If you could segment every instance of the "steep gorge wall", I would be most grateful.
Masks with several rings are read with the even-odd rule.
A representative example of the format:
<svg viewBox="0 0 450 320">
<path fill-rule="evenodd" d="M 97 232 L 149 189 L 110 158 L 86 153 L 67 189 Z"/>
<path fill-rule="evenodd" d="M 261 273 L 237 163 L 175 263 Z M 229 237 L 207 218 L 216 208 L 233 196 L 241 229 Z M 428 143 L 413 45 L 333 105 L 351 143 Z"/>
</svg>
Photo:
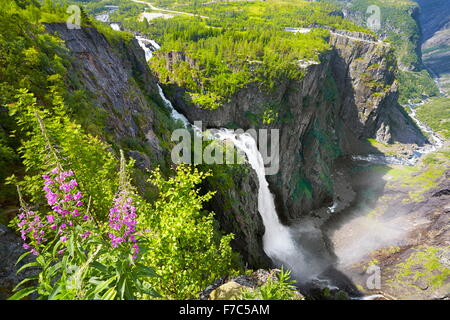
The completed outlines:
<svg viewBox="0 0 450 320">
<path fill-rule="evenodd" d="M 78 80 L 85 92 L 89 94 L 91 98 L 87 119 L 82 119 L 88 131 L 93 124 L 101 127 L 95 132 L 100 134 L 103 139 L 112 144 L 114 148 L 121 148 L 127 151 L 128 155 L 135 159 L 139 168 L 146 169 L 151 167 L 158 163 L 164 163 L 167 152 L 162 146 L 162 141 L 168 138 L 164 134 L 164 130 L 168 130 L 163 123 L 171 121 L 158 94 L 157 81 L 150 71 L 145 59 L 144 53 L 135 39 L 128 42 L 120 38 L 116 39 L 114 44 L 94 28 L 68 29 L 64 23 L 45 24 L 47 30 L 61 38 L 65 43 L 72 57 L 68 78 Z M 75 117 L 80 116 L 79 110 L 74 110 Z M 101 124 L 97 123 L 96 117 L 101 118 Z"/>
<path fill-rule="evenodd" d="M 237 93 L 230 102 L 213 111 L 205 111 L 187 103 L 183 98 L 183 88 L 169 87 L 166 91 L 176 108 L 188 117 L 191 122 L 202 120 L 204 127 L 227 127 L 280 129 L 280 170 L 276 175 L 268 176 L 271 190 L 275 195 L 278 213 L 285 224 L 310 217 L 310 212 L 327 212 L 319 209 L 332 205 L 335 193 L 333 189 L 332 168 L 333 160 L 339 156 L 372 151 L 361 140 L 372 137 L 384 142 L 424 143 L 424 139 L 397 105 L 397 90 L 395 80 L 395 62 L 392 58 L 390 48 L 369 39 L 356 40 L 357 34 L 333 34 L 329 40 L 334 49 L 323 56 L 321 64 L 308 66 L 304 78 L 300 81 L 280 80 L 270 92 L 260 90 L 257 84 L 252 84 Z M 84 86 L 94 95 L 94 107 L 106 111 L 105 137 L 119 146 L 126 148 L 129 155 L 135 158 L 140 169 L 148 168 L 158 163 L 168 167 L 172 165 L 168 156 L 170 135 L 173 124 L 157 93 L 156 81 L 145 62 L 144 54 L 135 41 L 111 45 L 106 38 L 94 29 L 69 30 L 62 24 L 49 24 L 46 29 L 57 34 L 65 41 L 74 58 L 72 72 L 77 72 Z M 257 200 L 258 181 L 250 168 L 240 172 L 226 168 L 223 172 L 208 180 L 204 188 L 218 191 L 208 206 L 209 210 L 214 211 L 223 231 L 235 233 L 234 248 L 240 252 L 250 267 L 266 266 L 270 263 L 262 248 L 263 223 L 258 213 Z M 269 124 L 262 123 L 262 114 L 267 110 L 275 110 L 278 116 Z M 131 146 L 123 141 L 134 141 Z"/>
<path fill-rule="evenodd" d="M 282 80 L 269 92 L 261 91 L 256 84 L 252 84 L 236 93 L 232 99 L 216 110 L 203 110 L 185 101 L 183 88 L 170 86 L 171 98 L 176 108 L 187 116 L 190 121 L 202 120 L 204 127 L 223 127 L 233 125 L 244 129 L 255 128 L 280 129 L 280 169 L 277 175 L 268 176 L 271 188 L 275 195 L 279 213 L 285 222 L 305 217 L 310 211 L 333 203 L 332 170 L 332 161 L 339 156 L 371 151 L 363 141 L 368 138 L 375 138 L 384 143 L 396 142 L 423 144 L 425 139 L 397 103 L 397 87 L 395 79 L 396 63 L 390 48 L 381 42 L 357 38 L 359 34 L 332 34 L 330 40 L 333 50 L 322 56 L 321 65 L 309 65 L 302 81 Z M 277 119 L 270 124 L 265 124 L 261 121 L 262 115 L 266 109 L 274 109 L 278 115 Z"/>
<path fill-rule="evenodd" d="M 64 41 L 72 57 L 72 65 L 69 72 L 74 73 L 85 89 L 92 97 L 90 113 L 94 115 L 100 113 L 105 115 L 104 128 L 100 130 L 101 137 L 116 148 L 120 147 L 126 151 L 128 155 L 136 160 L 136 166 L 141 175 L 147 169 L 157 166 L 168 168 L 174 166 L 170 158 L 171 132 L 177 128 L 170 116 L 170 112 L 163 104 L 157 88 L 157 81 L 146 63 L 144 53 L 135 39 L 128 43 L 117 38 L 114 44 L 94 28 L 82 28 L 78 30 L 68 30 L 65 24 L 46 24 L 47 31 L 57 35 Z M 258 188 L 257 176 L 247 167 L 244 171 L 225 168 L 225 172 L 216 172 L 215 176 L 208 179 L 203 186 L 206 190 L 216 190 L 226 185 L 207 205 L 207 209 L 214 212 L 222 230 L 227 233 L 235 233 L 233 244 L 234 249 L 240 252 L 249 266 L 270 266 L 270 261 L 262 249 L 262 236 L 264 232 L 264 226 L 258 213 L 256 192 Z M 154 192 L 141 176 L 136 183 L 142 193 Z M 90 126 L 88 117 L 86 128 Z M 75 116 L 78 110 L 74 110 Z"/>
</svg>

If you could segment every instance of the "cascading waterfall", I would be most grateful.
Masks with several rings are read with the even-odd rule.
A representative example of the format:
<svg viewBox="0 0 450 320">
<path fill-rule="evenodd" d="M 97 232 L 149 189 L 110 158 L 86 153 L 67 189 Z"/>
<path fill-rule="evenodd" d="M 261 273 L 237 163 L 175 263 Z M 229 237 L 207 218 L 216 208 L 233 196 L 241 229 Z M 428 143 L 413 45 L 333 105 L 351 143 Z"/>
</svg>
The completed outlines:
<svg viewBox="0 0 450 320">
<path fill-rule="evenodd" d="M 265 228 L 265 232 L 263 238 L 263 247 L 266 254 L 276 263 L 284 266 L 292 270 L 299 264 L 303 265 L 303 259 L 298 250 L 291 236 L 289 228 L 281 224 L 276 211 L 273 194 L 270 191 L 268 183 L 265 176 L 265 170 L 263 158 L 257 147 L 255 139 L 249 133 L 237 134 L 233 130 L 226 129 L 220 129 L 216 130 L 211 130 L 212 136 L 216 139 L 223 141 L 230 141 L 240 150 L 246 154 L 248 162 L 257 175 L 259 184 L 258 195 L 258 210 L 262 218 Z"/>
<path fill-rule="evenodd" d="M 211 136 L 215 139 L 222 141 L 232 141 L 235 147 L 245 153 L 249 163 L 257 175 L 259 184 L 258 197 L 258 210 L 262 218 L 265 229 L 265 233 L 263 237 L 263 247 L 266 254 L 276 263 L 292 270 L 298 265 L 303 265 L 303 259 L 292 238 L 288 227 L 281 224 L 278 217 L 275 206 L 274 199 L 265 176 L 265 170 L 263 158 L 257 147 L 255 139 L 249 133 L 237 134 L 233 130 L 225 129 L 219 129 L 217 130 L 210 130 Z M 200 129 L 191 124 L 185 116 L 175 110 L 171 102 L 166 98 L 160 85 L 158 85 L 158 90 L 161 97 L 164 102 L 171 111 L 171 115 L 173 119 L 182 121 L 185 127 L 191 127 L 198 133 Z M 159 45 L 152 40 L 137 36 L 137 40 L 144 51 L 147 61 L 152 57 L 152 51 L 145 43 L 150 43 L 154 49 L 159 49 Z"/>
</svg>

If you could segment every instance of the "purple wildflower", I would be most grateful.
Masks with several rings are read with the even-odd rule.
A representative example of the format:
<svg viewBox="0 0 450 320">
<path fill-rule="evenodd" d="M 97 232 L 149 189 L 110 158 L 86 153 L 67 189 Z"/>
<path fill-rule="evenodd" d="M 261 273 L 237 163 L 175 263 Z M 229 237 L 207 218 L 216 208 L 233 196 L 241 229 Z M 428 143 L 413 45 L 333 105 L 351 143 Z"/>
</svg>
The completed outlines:
<svg viewBox="0 0 450 320">
<path fill-rule="evenodd" d="M 61 236 L 62 243 L 65 236 L 63 235 L 70 231 L 68 230 L 79 222 L 88 220 L 89 216 L 85 215 L 81 218 L 80 208 L 83 204 L 82 197 L 83 197 L 82 193 L 78 190 L 78 183 L 74 177 L 74 173 L 72 170 L 62 171 L 58 168 L 54 168 L 49 173 L 42 176 L 44 180 L 44 185 L 43 189 L 46 195 L 47 201 L 52 208 L 55 214 L 47 216 L 47 220 L 51 224 L 50 228 L 53 230 L 58 230 L 58 232 Z"/>
<path fill-rule="evenodd" d="M 114 200 L 114 207 L 110 209 L 109 218 L 109 225 L 111 229 L 109 236 L 113 247 L 117 247 L 123 243 L 132 243 L 131 250 L 134 260 L 137 256 L 139 249 L 135 235 L 137 222 L 136 217 L 136 208 L 132 205 L 133 199 L 129 197 L 127 192 L 123 190 Z"/>
<path fill-rule="evenodd" d="M 23 248 L 26 250 L 29 250 L 35 255 L 39 254 L 36 249 L 39 245 L 46 241 L 45 236 L 45 229 L 46 225 L 41 221 L 41 218 L 32 211 L 28 211 L 22 208 L 20 214 L 18 215 L 19 221 L 17 224 L 22 240 L 28 242 L 23 244 Z"/>
</svg>

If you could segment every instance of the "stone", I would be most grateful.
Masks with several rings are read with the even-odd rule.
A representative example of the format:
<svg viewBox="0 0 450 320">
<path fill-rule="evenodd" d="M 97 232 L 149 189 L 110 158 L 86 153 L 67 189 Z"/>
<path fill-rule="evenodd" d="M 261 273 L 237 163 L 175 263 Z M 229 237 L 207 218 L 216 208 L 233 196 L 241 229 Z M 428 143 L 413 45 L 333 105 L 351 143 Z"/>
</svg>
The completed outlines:
<svg viewBox="0 0 450 320">
<path fill-rule="evenodd" d="M 211 292 L 209 299 L 212 300 L 232 300 L 238 298 L 241 294 L 242 290 L 247 288 L 249 288 L 245 286 L 234 281 L 230 281 L 222 285 Z"/>
</svg>

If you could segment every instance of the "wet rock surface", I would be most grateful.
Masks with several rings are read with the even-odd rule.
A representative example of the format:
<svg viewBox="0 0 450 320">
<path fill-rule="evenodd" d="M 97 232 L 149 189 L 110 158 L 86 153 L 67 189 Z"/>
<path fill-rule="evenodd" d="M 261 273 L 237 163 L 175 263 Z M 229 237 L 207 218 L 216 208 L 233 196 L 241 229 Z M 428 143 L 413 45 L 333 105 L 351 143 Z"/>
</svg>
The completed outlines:
<svg viewBox="0 0 450 320">
<path fill-rule="evenodd" d="M 8 228 L 0 224 L 0 300 L 6 299 L 12 295 L 12 291 L 16 285 L 26 277 L 33 275 L 34 271 L 30 269 L 21 272 L 17 275 L 17 270 L 23 265 L 32 261 L 32 256 L 28 256 L 18 264 L 16 266 L 17 259 L 25 252 L 22 246 L 23 242 L 17 235 Z"/>
</svg>

